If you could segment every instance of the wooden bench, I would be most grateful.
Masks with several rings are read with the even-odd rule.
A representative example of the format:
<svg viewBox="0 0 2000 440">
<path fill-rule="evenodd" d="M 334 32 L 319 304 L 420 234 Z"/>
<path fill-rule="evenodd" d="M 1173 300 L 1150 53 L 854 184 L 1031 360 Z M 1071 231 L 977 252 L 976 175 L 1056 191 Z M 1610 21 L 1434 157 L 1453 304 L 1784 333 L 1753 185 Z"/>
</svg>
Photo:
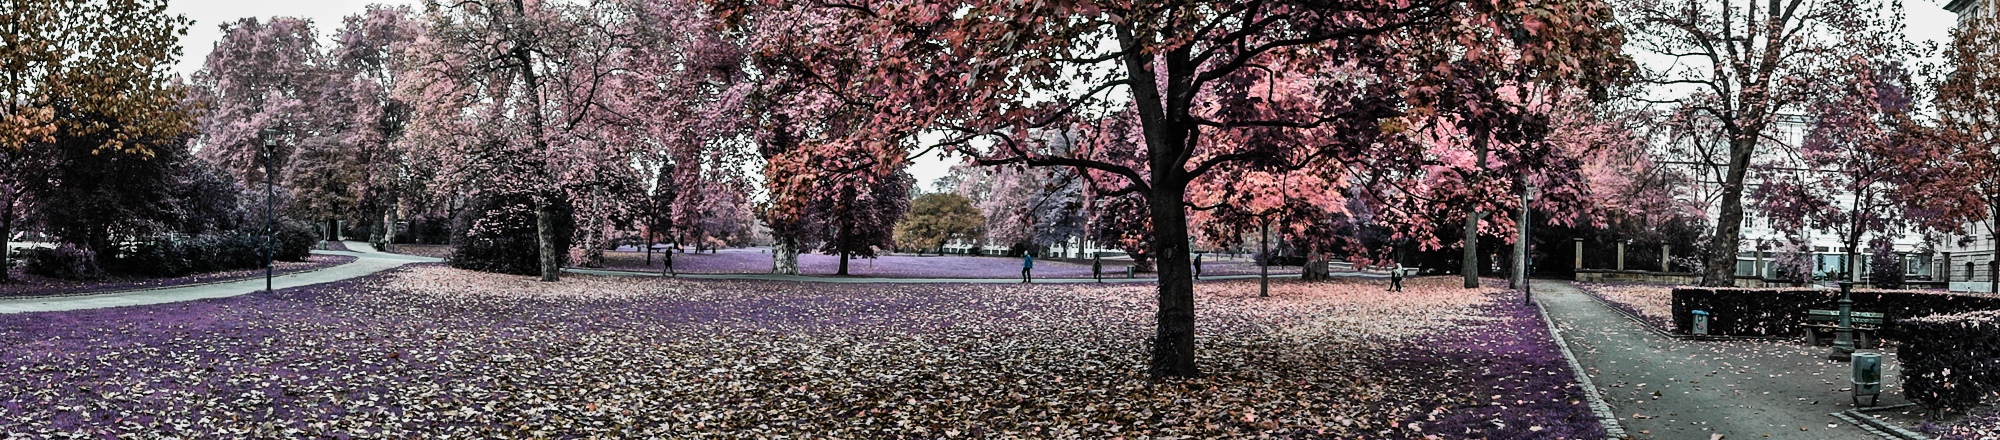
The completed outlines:
<svg viewBox="0 0 2000 440">
<path fill-rule="evenodd" d="M 1873 338 L 1869 336 L 1880 330 L 1885 321 L 1885 315 L 1880 313 L 1853 311 L 1850 315 L 1850 322 L 1855 333 L 1856 348 L 1875 348 L 1874 343 L 1879 343 L 1879 337 Z M 1809 344 L 1819 346 L 1822 339 L 1818 334 L 1823 331 L 1828 333 L 1824 340 L 1830 345 L 1835 337 L 1834 333 L 1839 325 L 1839 312 L 1835 310 L 1809 310 L 1805 326 Z"/>
</svg>

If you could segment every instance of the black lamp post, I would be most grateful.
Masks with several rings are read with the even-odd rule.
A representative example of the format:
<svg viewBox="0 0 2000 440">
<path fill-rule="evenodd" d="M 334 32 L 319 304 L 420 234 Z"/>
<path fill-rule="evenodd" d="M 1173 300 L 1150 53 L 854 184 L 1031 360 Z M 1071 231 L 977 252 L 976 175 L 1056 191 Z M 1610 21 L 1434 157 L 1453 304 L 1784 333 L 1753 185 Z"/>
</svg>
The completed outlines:
<svg viewBox="0 0 2000 440">
<path fill-rule="evenodd" d="M 273 176 L 275 150 L 277 146 L 279 130 L 272 128 L 267 128 L 260 131 L 264 142 L 265 164 L 266 172 L 264 176 L 267 188 L 267 207 L 266 212 L 267 222 L 265 251 L 266 261 L 266 287 L 267 293 L 273 291 L 273 257 L 275 224 L 274 215 L 274 206 L 275 194 Z"/>
<path fill-rule="evenodd" d="M 1841 298 L 1837 301 L 1838 307 L 1838 325 L 1835 331 L 1835 340 L 1833 344 L 1833 350 L 1829 355 L 1829 360 L 1842 361 L 1848 361 L 1852 359 L 1852 354 L 1855 350 L 1855 342 L 1853 338 L 1853 330 L 1851 322 L 1851 313 L 1852 307 L 1851 292 L 1854 281 L 1842 281 L 1838 283 L 1841 289 Z"/>
</svg>

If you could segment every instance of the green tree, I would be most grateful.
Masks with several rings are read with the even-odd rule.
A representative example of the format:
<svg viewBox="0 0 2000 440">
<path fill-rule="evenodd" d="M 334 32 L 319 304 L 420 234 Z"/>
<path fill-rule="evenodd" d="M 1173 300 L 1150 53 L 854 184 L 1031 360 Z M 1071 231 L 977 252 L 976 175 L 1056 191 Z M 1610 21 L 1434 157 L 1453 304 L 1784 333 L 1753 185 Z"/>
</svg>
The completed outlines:
<svg viewBox="0 0 2000 440">
<path fill-rule="evenodd" d="M 895 241 L 899 247 L 915 249 L 937 249 L 940 253 L 943 244 L 955 239 L 976 239 L 980 236 L 985 223 L 983 213 L 972 205 L 972 201 L 964 196 L 951 193 L 935 193 L 922 195 L 912 200 L 908 215 L 895 228 Z"/>
</svg>

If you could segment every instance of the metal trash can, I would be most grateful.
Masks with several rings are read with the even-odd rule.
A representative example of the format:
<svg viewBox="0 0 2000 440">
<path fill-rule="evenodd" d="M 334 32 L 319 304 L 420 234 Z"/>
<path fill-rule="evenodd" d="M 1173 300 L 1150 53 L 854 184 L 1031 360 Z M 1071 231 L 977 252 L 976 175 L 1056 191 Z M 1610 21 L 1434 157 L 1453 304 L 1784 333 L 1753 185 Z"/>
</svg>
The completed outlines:
<svg viewBox="0 0 2000 440">
<path fill-rule="evenodd" d="M 1859 402 L 1860 397 L 1866 396 L 1871 399 L 1866 406 L 1875 406 L 1881 392 L 1881 378 L 1882 374 L 1881 361 L 1881 354 L 1874 352 L 1856 352 L 1851 355 L 1851 361 L 1853 369 L 1852 385 L 1853 395 L 1853 401 L 1856 406 L 1862 406 Z"/>
<path fill-rule="evenodd" d="M 1699 335 L 1705 335 L 1709 334 L 1709 312 L 1701 310 L 1695 310 L 1691 312 L 1693 316 L 1692 333 Z"/>
<path fill-rule="evenodd" d="M 1135 266 L 1127 266 L 1126 274 L 1128 279 L 1135 277 Z"/>
</svg>

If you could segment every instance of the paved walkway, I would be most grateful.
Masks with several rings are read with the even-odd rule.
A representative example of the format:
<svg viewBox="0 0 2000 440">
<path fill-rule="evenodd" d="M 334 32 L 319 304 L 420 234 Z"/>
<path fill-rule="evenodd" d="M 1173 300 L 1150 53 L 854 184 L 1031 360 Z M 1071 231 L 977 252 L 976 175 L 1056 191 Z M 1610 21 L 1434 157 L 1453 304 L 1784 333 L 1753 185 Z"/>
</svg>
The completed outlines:
<svg viewBox="0 0 2000 440">
<path fill-rule="evenodd" d="M 803 282 L 886 284 L 957 283 L 980 284 L 999 284 L 1020 283 L 1020 278 L 885 278 L 806 275 L 752 274 L 677 274 L 678 278 L 701 279 L 784 281 Z M 566 268 L 565 272 L 585 274 L 615 276 L 643 276 L 658 277 L 663 275 L 656 272 L 643 272 Z M 1051 284 L 1098 283 L 1096 278 L 1035 278 L 1033 282 Z M 1108 276 L 1102 279 L 1102 283 L 1147 283 L 1156 282 L 1158 278 L 1114 278 Z M 1218 275 L 1202 277 L 1199 281 L 1247 279 L 1256 279 L 1260 275 Z M 1332 276 L 1351 277 L 1385 277 L 1385 275 L 1335 272 Z M 1272 279 L 1298 278 L 1298 273 L 1286 274 L 1271 274 Z"/>
<path fill-rule="evenodd" d="M 1637 439 L 1709 439 L 1719 433 L 1730 439 L 1880 439 L 1828 414 L 1853 408 L 1848 390 L 1851 373 L 1850 364 L 1824 360 L 1829 348 L 1809 347 L 1797 342 L 1720 342 L 1675 340 L 1656 335 L 1562 281 L 1535 280 L 1534 291 L 1628 434 Z M 1892 353 L 1884 353 L 1885 383 L 1880 405 L 1903 404 Z"/>
<path fill-rule="evenodd" d="M 190 286 L 100 293 L 87 295 L 0 300 L 0 314 L 60 311 L 158 304 L 235 296 L 262 291 L 266 286 L 262 277 L 242 280 Z M 438 258 L 379 252 L 365 242 L 344 241 L 349 251 L 311 251 L 316 254 L 354 256 L 356 261 L 329 268 L 279 276 L 272 279 L 274 289 L 284 289 L 339 281 L 369 275 L 411 263 L 440 262 Z M 990 284 L 1019 283 L 1017 278 L 877 278 L 756 274 L 680 274 L 682 278 L 701 279 L 756 280 L 806 282 L 904 284 L 922 283 L 957 283 Z M 566 272 L 613 276 L 662 276 L 656 273 L 596 270 L 568 268 Z M 1036 279 L 1035 283 L 1097 283 L 1095 278 L 1061 278 L 1057 279 Z M 1102 283 L 1156 282 L 1154 278 L 1107 278 Z M 1256 279 L 1258 275 L 1203 276 L 1203 280 Z M 1334 272 L 1335 276 L 1362 277 L 1384 277 L 1380 273 Z M 1296 277 L 1296 274 L 1272 274 L 1273 278 Z"/>
<path fill-rule="evenodd" d="M 0 314 L 59 311 L 145 305 L 228 297 L 263 291 L 266 284 L 262 277 L 210 284 L 70 296 L 0 300 Z M 328 268 L 278 276 L 272 279 L 272 287 L 277 290 L 339 281 L 372 274 L 414 262 L 432 262 L 440 260 L 433 258 L 381 253 L 364 243 L 346 242 L 345 246 L 354 251 L 312 251 L 319 254 L 356 256 L 356 261 Z"/>
</svg>

